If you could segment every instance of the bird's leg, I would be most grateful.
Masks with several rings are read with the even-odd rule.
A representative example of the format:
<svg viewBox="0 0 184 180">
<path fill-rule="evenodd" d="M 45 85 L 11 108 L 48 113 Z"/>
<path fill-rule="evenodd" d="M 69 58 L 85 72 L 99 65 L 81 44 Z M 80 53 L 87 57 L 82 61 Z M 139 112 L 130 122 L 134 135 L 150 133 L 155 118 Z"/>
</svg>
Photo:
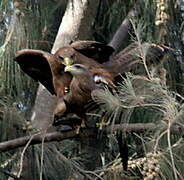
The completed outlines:
<svg viewBox="0 0 184 180">
<path fill-rule="evenodd" d="M 54 114 L 54 118 L 53 125 L 56 126 L 59 124 L 60 124 L 61 117 L 64 115 L 67 109 L 66 110 L 66 105 L 63 99 L 64 98 L 59 98 L 57 102 L 56 109 L 55 107 Z"/>
<path fill-rule="evenodd" d="M 81 126 L 76 126 L 75 128 L 76 134 L 79 134 Z"/>
<path fill-rule="evenodd" d="M 85 128 L 86 127 L 85 122 L 85 120 L 83 118 L 82 121 L 80 125 L 76 125 L 75 127 L 76 131 L 76 134 L 79 134 L 80 133 L 80 129 L 83 128 Z"/>
</svg>

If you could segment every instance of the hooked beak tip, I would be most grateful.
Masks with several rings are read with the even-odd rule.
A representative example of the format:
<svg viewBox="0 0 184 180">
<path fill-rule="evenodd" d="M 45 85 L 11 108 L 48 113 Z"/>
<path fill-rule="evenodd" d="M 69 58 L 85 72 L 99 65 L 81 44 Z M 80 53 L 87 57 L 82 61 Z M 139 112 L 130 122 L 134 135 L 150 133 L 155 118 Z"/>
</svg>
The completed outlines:
<svg viewBox="0 0 184 180">
<path fill-rule="evenodd" d="M 64 70 L 64 72 L 70 72 L 71 70 L 71 66 L 66 66 Z"/>
</svg>

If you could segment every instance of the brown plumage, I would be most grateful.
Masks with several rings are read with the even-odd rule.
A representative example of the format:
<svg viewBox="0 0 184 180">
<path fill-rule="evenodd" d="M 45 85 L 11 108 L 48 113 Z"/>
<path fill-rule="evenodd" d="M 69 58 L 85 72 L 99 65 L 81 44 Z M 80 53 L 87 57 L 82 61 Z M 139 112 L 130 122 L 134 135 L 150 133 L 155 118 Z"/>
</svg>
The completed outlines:
<svg viewBox="0 0 184 180">
<path fill-rule="evenodd" d="M 57 61 L 66 66 L 68 65 L 75 64 L 83 64 L 87 66 L 92 66 L 96 68 L 99 68 L 103 66 L 95 60 L 86 56 L 85 56 L 77 51 L 73 48 L 70 46 L 66 46 L 68 47 L 63 47 L 61 48 L 57 51 L 56 51 L 55 55 L 54 55 L 57 60 Z"/>
<path fill-rule="evenodd" d="M 91 58 L 101 63 L 108 61 L 110 56 L 111 56 L 114 51 L 114 49 L 112 47 L 99 42 L 93 41 L 75 41 L 77 42 L 73 42 L 70 46 L 74 48 L 75 50 L 84 55 L 87 57 Z"/>
<path fill-rule="evenodd" d="M 67 102 L 71 102 L 74 100 L 76 105 L 79 106 L 84 105 L 91 97 L 91 91 L 95 90 L 96 89 L 96 85 L 93 77 L 86 66 L 81 64 L 76 64 L 69 66 L 65 67 L 65 72 L 70 72 L 73 76 L 72 80 L 70 84 L 70 92 L 66 95 L 65 100 L 67 100 Z"/>
<path fill-rule="evenodd" d="M 114 87 L 113 78 L 111 74 L 105 69 L 104 70 L 104 66 L 98 62 L 97 63 L 97 59 L 99 62 L 99 58 L 104 58 L 104 57 L 109 58 L 106 56 L 112 53 L 112 52 L 111 48 L 108 46 L 104 46 L 103 48 L 102 44 L 92 41 L 82 41 L 82 42 L 86 42 L 81 44 L 81 41 L 73 43 L 72 42 L 71 46 L 60 48 L 55 54 L 55 55 L 60 63 L 66 66 L 68 66 L 74 64 L 81 64 L 86 66 L 92 75 L 93 76 L 100 77 L 97 79 L 103 79 L 109 86 Z M 102 48 L 95 49 L 92 45 L 100 46 Z M 85 50 L 86 50 L 86 53 L 89 52 L 88 56 L 85 56 L 83 55 Z M 74 50 L 73 46 L 77 47 L 75 46 L 79 45 L 78 49 L 76 51 L 76 47 Z M 81 49 L 83 54 L 82 54 L 77 51 Z M 104 59 L 100 61 L 102 62 L 106 62 L 105 61 Z M 103 52 L 102 50 L 106 50 L 107 52 Z M 108 50 L 109 51 L 111 52 L 109 54 Z M 103 54 L 107 53 L 106 54 L 106 55 Z M 93 60 L 92 58 L 93 56 Z"/>
<path fill-rule="evenodd" d="M 82 109 L 81 109 L 91 98 L 91 92 L 97 88 L 97 86 L 92 75 L 89 71 L 88 67 L 84 65 L 80 64 L 76 64 L 69 66 L 65 67 L 65 72 L 69 72 L 71 73 L 73 77 L 69 87 L 70 91 L 63 97 L 63 101 L 64 101 L 67 107 L 67 105 L 69 106 L 68 111 L 66 107 L 66 110 L 69 112 L 74 112 L 77 114 L 83 114 Z M 63 104 L 62 103 L 62 100 L 61 99 L 59 105 Z M 59 112 L 61 116 L 60 110 L 58 113 L 56 112 L 54 113 L 58 114 Z"/>
<path fill-rule="evenodd" d="M 65 94 L 65 90 L 69 87 L 72 77 L 69 73 L 64 72 L 65 65 L 61 63 L 63 57 L 72 58 L 76 63 L 83 64 L 96 68 L 101 68 L 101 65 L 93 59 L 103 59 L 104 57 L 108 58 L 113 52 L 113 48 L 110 47 L 98 42 L 92 41 L 78 41 L 68 46 L 60 48 L 54 55 L 41 50 L 25 49 L 18 51 L 16 55 L 14 60 L 19 64 L 22 70 L 32 78 L 37 81 L 44 85 L 49 92 L 58 96 L 61 97 Z M 108 49 L 108 53 L 103 51 L 107 51 Z M 85 54 L 86 56 L 82 55 Z"/>
<path fill-rule="evenodd" d="M 141 49 L 145 51 L 144 54 L 147 61 L 147 65 L 150 66 L 150 64 L 155 64 L 157 65 L 162 62 L 162 59 L 167 52 L 172 50 L 166 46 L 146 43 L 142 44 L 140 48 L 139 43 L 133 43 L 108 61 L 100 65 L 89 66 L 87 59 L 84 63 L 84 59 L 83 57 L 81 61 L 77 61 L 73 60 L 72 63 L 73 64 L 77 63 L 85 65 L 88 71 L 91 75 L 96 84 L 96 88 L 98 88 L 97 84 L 98 78 L 101 83 L 102 83 L 107 85 L 108 87 L 113 88 L 115 87 L 114 82 L 114 78 L 116 78 L 121 73 L 130 71 L 134 71 L 138 65 L 142 64 L 140 57 L 141 53 Z M 82 88 L 88 87 L 88 82 L 92 82 L 85 78 L 83 78 L 87 75 L 83 74 L 82 74 L 80 78 L 77 78 L 73 84 L 73 88 L 70 87 L 70 91 L 74 93 L 76 97 L 72 96 L 68 96 L 70 97 L 68 101 L 66 102 L 74 102 L 75 106 L 72 107 L 76 107 L 75 108 L 85 104 L 90 99 L 93 88 L 87 88 L 89 89 L 85 95 L 84 91 L 82 94 Z"/>
<path fill-rule="evenodd" d="M 102 43 L 94 41 L 75 41 L 77 42 L 73 42 L 70 46 L 66 46 L 59 49 L 58 50 L 55 54 L 55 56 L 57 56 L 61 63 L 65 64 L 63 65 L 80 64 L 84 64 L 90 66 L 95 66 L 95 67 L 100 65 L 102 63 L 109 60 L 109 58 L 112 54 L 114 51 L 115 50 L 111 47 Z M 98 65 L 97 64 L 98 61 Z"/>
<path fill-rule="evenodd" d="M 68 112 L 76 112 L 76 109 L 86 102 L 87 102 L 90 97 L 91 88 L 86 94 L 81 91 L 81 87 L 76 85 L 80 89 L 72 90 L 76 94 L 73 96 L 71 96 L 71 93 L 67 94 L 65 89 L 69 89 L 72 76 L 69 72 L 63 72 L 66 64 L 62 62 L 65 59 L 70 62 L 71 59 L 72 63 L 77 63 L 85 65 L 88 68 L 90 68 L 90 76 L 94 76 L 97 81 L 101 81 L 102 80 L 113 87 L 113 83 L 109 73 L 102 69 L 102 65 L 95 60 L 103 62 L 106 60 L 108 60 L 114 49 L 110 47 L 98 42 L 92 41 L 79 41 L 75 42 L 68 46 L 60 48 L 54 55 L 43 51 L 39 50 L 26 49 L 18 51 L 16 55 L 15 60 L 20 66 L 22 70 L 32 78 L 40 83 L 46 87 L 51 94 L 57 95 L 58 101 L 54 114 L 58 114 L 62 115 Z M 76 99 L 80 99 L 83 101 L 76 103 Z M 72 99 L 71 97 L 77 97 Z M 102 73 L 104 76 L 101 77 Z"/>
<path fill-rule="evenodd" d="M 163 57 L 168 53 L 172 53 L 173 51 L 173 49 L 169 47 L 163 45 L 159 45 L 152 43 L 144 43 L 140 45 L 136 42 L 131 44 L 130 45 L 121 51 L 116 55 L 112 57 L 109 61 L 103 63 L 103 68 L 110 73 L 110 75 L 114 78 L 116 77 L 121 73 L 129 72 L 130 71 L 137 74 L 137 70 L 143 62 L 141 59 L 143 55 L 144 56 L 145 56 L 146 63 L 148 67 L 148 68 L 152 66 L 156 66 L 162 63 Z"/>
<path fill-rule="evenodd" d="M 59 97 L 63 96 L 65 93 L 65 89 L 70 86 L 69 85 L 71 81 L 72 77 L 69 73 L 64 73 L 64 70 L 65 66 L 61 64 L 57 61 L 56 60 L 55 56 L 46 52 L 39 50 L 26 49 L 18 51 L 15 57 L 15 61 L 19 64 L 22 70 L 32 78 L 37 81 L 38 81 L 47 88 L 47 89 L 51 94 L 55 94 Z"/>
<path fill-rule="evenodd" d="M 24 72 L 37 81 L 41 83 L 48 89 L 51 94 L 56 94 L 58 97 L 58 104 L 54 113 L 62 115 L 66 112 L 73 112 L 77 113 L 91 98 L 91 93 L 95 88 L 99 88 L 98 83 L 105 83 L 108 87 L 113 88 L 115 87 L 114 83 L 114 79 L 120 74 L 125 72 L 132 71 L 141 62 L 140 57 L 142 51 L 144 51 L 145 58 L 147 64 L 159 64 L 164 55 L 172 49 L 165 46 L 146 43 L 144 43 L 140 46 L 137 42 L 132 44 L 116 55 L 112 57 L 108 60 L 113 51 L 112 48 L 101 43 L 96 42 L 92 41 L 78 41 L 80 42 L 75 42 L 68 46 L 60 48 L 54 55 L 48 53 L 43 51 L 26 49 L 18 52 L 15 58 L 15 60 L 20 66 Z M 80 75 L 73 74 L 68 72 L 64 72 L 65 67 L 73 64 L 77 64 L 82 65 L 85 71 Z M 69 93 L 65 93 L 66 88 L 69 88 Z"/>
<path fill-rule="evenodd" d="M 91 99 L 91 92 L 97 88 L 98 88 L 98 86 L 95 81 L 94 78 L 93 74 L 89 71 L 89 67 L 86 66 L 81 64 L 73 64 L 73 65 L 65 67 L 65 72 L 67 72 L 71 73 L 73 77 L 69 87 L 70 91 L 64 96 L 58 100 L 58 103 L 54 112 L 55 116 L 53 124 L 56 125 L 63 117 L 69 113 L 74 113 L 80 117 L 80 118 L 85 119 L 86 116 L 84 107 L 87 102 Z"/>
</svg>

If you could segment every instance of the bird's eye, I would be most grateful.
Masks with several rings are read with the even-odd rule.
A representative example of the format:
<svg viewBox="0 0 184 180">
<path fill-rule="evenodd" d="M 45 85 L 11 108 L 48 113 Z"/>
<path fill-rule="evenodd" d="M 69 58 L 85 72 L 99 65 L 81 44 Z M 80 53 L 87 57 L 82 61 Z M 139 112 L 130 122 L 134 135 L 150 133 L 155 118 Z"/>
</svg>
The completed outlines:
<svg viewBox="0 0 184 180">
<path fill-rule="evenodd" d="M 79 65 L 76 65 L 74 66 L 78 69 L 79 69 L 83 68 Z"/>
<path fill-rule="evenodd" d="M 60 56 L 59 57 L 60 61 L 64 61 L 64 58 Z"/>
<path fill-rule="evenodd" d="M 69 57 L 72 59 L 74 59 L 75 55 L 74 54 Z"/>
</svg>

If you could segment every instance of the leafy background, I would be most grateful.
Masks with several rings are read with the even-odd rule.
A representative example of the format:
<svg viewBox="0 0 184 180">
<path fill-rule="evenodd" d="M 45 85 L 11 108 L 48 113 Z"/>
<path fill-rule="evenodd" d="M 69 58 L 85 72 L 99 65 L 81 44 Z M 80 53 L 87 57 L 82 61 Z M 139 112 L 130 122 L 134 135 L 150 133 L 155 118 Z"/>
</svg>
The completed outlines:
<svg viewBox="0 0 184 180">
<path fill-rule="evenodd" d="M 27 173 L 34 179 L 39 179 L 41 173 L 44 179 L 116 179 L 176 179 L 184 179 L 183 166 L 184 155 L 182 151 L 184 144 L 181 134 L 177 135 L 172 135 L 169 128 L 173 123 L 183 124 L 183 48 L 184 38 L 183 40 L 184 1 L 166 0 L 145 0 L 136 4 L 133 0 L 127 1 L 115 0 L 117 1 L 105 0 L 100 2 L 96 16 L 95 21 L 91 26 L 93 33 L 92 39 L 107 43 L 111 40 L 116 30 L 129 11 L 135 4 L 139 7 L 141 12 L 139 17 L 132 22 L 134 28 L 127 40 L 118 51 L 122 49 L 132 42 L 137 41 L 141 44 L 145 41 L 168 45 L 174 49 L 174 55 L 167 57 L 159 69 L 166 68 L 165 78 L 163 82 L 157 73 L 152 75 L 150 71 L 151 79 L 147 78 L 146 74 L 139 74 L 129 73 L 122 77 L 122 82 L 118 87 L 117 96 L 112 95 L 107 89 L 105 92 L 97 92 L 96 99 L 100 107 L 104 108 L 110 113 L 106 115 L 106 121 L 111 123 L 115 122 L 155 122 L 156 126 L 154 132 L 126 134 L 130 151 L 129 149 L 129 169 L 126 174 L 122 171 L 116 137 L 114 134 L 110 135 L 107 140 L 107 147 L 102 155 L 102 160 L 105 156 L 105 162 L 102 168 L 97 168 L 92 171 L 86 171 L 81 165 L 87 160 L 80 154 L 81 148 L 77 140 L 67 140 L 53 145 L 38 145 L 30 148 L 29 152 L 34 154 L 34 158 L 27 160 L 31 166 L 31 170 L 23 170 L 23 174 Z M 50 51 L 60 23 L 61 14 L 64 14 L 67 2 L 66 0 L 59 2 L 55 0 L 15 0 L 2 0 L 0 3 L 0 111 L 0 141 L 4 141 L 25 135 L 35 133 L 29 123 L 29 118 L 36 94 L 37 84 L 20 71 L 19 67 L 12 60 L 17 50 L 27 48 L 39 49 Z M 0 167 L 5 168 L 12 172 L 19 172 L 21 168 L 21 149 L 0 154 Z M 7 176 L 0 174 L 2 180 L 7 179 Z M 103 113 L 98 111 L 99 115 Z"/>
</svg>

